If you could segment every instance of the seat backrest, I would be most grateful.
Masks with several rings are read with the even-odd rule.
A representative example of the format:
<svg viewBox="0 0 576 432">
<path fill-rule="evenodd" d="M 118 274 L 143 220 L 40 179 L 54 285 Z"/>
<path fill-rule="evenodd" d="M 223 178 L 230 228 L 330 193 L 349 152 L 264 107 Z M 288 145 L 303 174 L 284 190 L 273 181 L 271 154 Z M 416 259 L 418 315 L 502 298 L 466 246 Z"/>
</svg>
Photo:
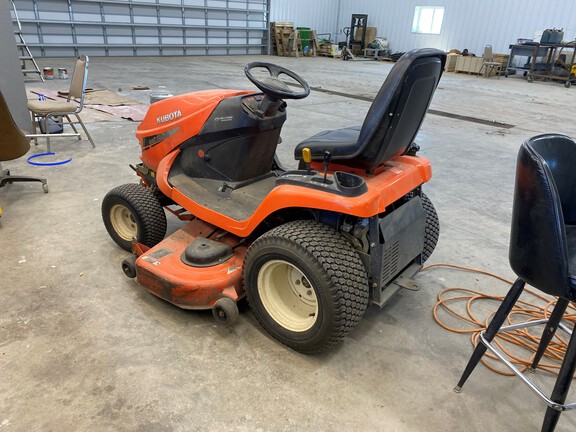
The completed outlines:
<svg viewBox="0 0 576 432">
<path fill-rule="evenodd" d="M 84 94 L 86 86 L 88 74 L 89 59 L 87 55 L 81 55 L 77 58 L 73 74 L 71 79 L 68 97 L 68 101 L 74 98 L 80 98 L 80 105 L 82 108 L 84 101 Z"/>
<path fill-rule="evenodd" d="M 492 62 L 494 57 L 493 56 L 492 46 L 490 45 L 486 45 L 484 49 L 483 58 L 484 61 L 487 62 Z"/>
<path fill-rule="evenodd" d="M 348 163 L 368 169 L 375 168 L 383 162 L 406 152 L 412 144 L 421 125 L 443 71 L 446 60 L 446 53 L 437 49 L 426 48 L 411 51 L 402 55 L 390 72 L 370 108 L 361 129 L 358 141 L 359 151 Z"/>
<path fill-rule="evenodd" d="M 566 136 L 546 134 L 534 137 L 523 143 L 518 155 L 509 251 L 510 264 L 515 273 L 529 284 L 542 291 L 552 295 L 575 300 L 576 294 L 570 287 L 569 278 L 570 274 L 565 225 L 576 222 L 576 169 L 576 143 Z"/>
<path fill-rule="evenodd" d="M 0 161 L 7 161 L 16 159 L 26 154 L 30 147 L 30 141 L 18 127 L 14 121 L 8 106 L 1 91 L 0 94 Z"/>
</svg>

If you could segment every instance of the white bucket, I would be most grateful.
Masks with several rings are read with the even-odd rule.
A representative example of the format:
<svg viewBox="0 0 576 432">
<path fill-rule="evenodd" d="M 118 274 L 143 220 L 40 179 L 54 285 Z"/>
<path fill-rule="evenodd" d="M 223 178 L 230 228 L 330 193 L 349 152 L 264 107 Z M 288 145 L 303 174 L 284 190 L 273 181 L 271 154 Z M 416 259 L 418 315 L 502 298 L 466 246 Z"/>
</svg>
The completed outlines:
<svg viewBox="0 0 576 432">
<path fill-rule="evenodd" d="M 68 72 L 66 68 L 58 68 L 58 75 L 59 79 L 68 79 Z"/>
</svg>

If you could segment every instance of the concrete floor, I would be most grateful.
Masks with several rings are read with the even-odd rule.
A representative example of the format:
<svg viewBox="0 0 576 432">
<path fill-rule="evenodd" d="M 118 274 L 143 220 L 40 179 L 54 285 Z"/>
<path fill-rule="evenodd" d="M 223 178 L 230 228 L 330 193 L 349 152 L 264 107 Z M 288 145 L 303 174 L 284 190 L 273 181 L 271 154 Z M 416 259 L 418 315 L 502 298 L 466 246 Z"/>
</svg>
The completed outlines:
<svg viewBox="0 0 576 432">
<path fill-rule="evenodd" d="M 438 292 L 448 287 L 467 287 L 489 293 L 505 294 L 508 286 L 480 275 L 436 267 L 417 276 L 421 291 L 400 291 L 383 310 L 370 309 L 355 330 L 336 349 L 321 355 L 305 357 L 269 338 L 247 309 L 233 328 L 217 327 L 210 312 L 184 311 L 152 296 L 123 275 L 119 263 L 128 254 L 117 247 L 107 235 L 100 217 L 101 199 L 112 187 L 137 180 L 127 164 L 138 162 L 139 147 L 134 135 L 137 123 L 87 111 L 83 116 L 98 147 L 92 149 L 87 141 L 54 138 L 52 147 L 59 158 L 72 157 L 70 164 L 54 167 L 32 167 L 23 159 L 3 164 L 15 174 L 45 175 L 51 191 L 45 195 L 38 184 L 14 184 L 0 189 L 0 202 L 4 211 L 0 225 L 0 431 L 194 431 L 217 430 L 253 431 L 352 430 L 397 431 L 539 431 L 546 406 L 517 379 L 498 375 L 479 365 L 460 395 L 452 390 L 472 350 L 468 336 L 447 332 L 432 321 L 432 311 Z M 428 263 L 448 263 L 481 268 L 512 279 L 507 252 L 516 153 L 522 141 L 538 133 L 555 132 L 576 136 L 573 119 L 576 89 L 549 82 L 528 83 L 520 76 L 498 79 L 446 73 L 433 100 L 432 109 L 513 125 L 510 129 L 428 114 L 418 139 L 423 155 L 431 159 L 435 176 L 425 189 L 437 208 L 441 222 L 441 239 Z M 314 86 L 354 95 L 375 95 L 392 64 L 369 61 L 346 62 L 325 58 L 219 57 L 215 58 L 91 58 L 89 87 L 104 87 L 146 103 L 150 92 L 130 90 L 133 85 L 166 86 L 176 94 L 208 88 L 252 88 L 241 70 L 249 60 L 270 60 L 298 72 Z M 299 141 L 321 130 L 361 124 L 370 102 L 315 91 L 305 100 L 290 102 L 279 153 L 284 164 L 293 167 L 292 150 Z M 556 431 L 575 431 L 576 414 L 563 413 Z M 27 88 L 66 89 L 68 81 L 28 82 Z M 70 59 L 41 59 L 41 66 L 72 67 Z M 553 377 L 539 373 L 541 385 L 551 389 Z M 31 154 L 46 151 L 42 145 L 31 149 Z M 171 231 L 181 224 L 170 219 Z"/>
</svg>

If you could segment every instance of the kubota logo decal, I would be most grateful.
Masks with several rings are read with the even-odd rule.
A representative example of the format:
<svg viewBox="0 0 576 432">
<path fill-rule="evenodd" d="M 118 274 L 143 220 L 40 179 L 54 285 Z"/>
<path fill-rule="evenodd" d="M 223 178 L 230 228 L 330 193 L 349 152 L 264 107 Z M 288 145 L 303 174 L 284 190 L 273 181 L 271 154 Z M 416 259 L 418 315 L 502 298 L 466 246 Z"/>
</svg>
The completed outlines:
<svg viewBox="0 0 576 432">
<path fill-rule="evenodd" d="M 178 118 L 183 116 L 180 110 L 176 110 L 176 111 L 157 117 L 157 124 L 162 124 L 169 121 L 172 121 Z"/>
</svg>

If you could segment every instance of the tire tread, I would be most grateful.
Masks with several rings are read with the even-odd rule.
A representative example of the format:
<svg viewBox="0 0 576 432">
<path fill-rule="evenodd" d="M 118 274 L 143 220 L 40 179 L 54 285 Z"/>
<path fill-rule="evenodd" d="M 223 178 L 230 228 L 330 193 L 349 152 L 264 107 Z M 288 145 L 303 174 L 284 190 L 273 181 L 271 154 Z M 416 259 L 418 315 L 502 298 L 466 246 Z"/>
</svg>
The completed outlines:
<svg viewBox="0 0 576 432">
<path fill-rule="evenodd" d="M 139 218 L 142 225 L 142 232 L 139 232 L 139 242 L 151 248 L 162 241 L 166 234 L 167 226 L 167 222 L 163 207 L 161 206 L 157 197 L 147 188 L 139 184 L 130 183 L 119 186 L 109 191 L 103 199 L 102 214 L 105 221 L 107 217 L 105 207 L 106 201 L 114 196 L 121 199 L 133 207 Z M 111 228 L 105 223 L 106 227 L 114 240 L 114 236 L 110 232 Z"/>
<path fill-rule="evenodd" d="M 294 243 L 298 245 L 305 260 L 319 262 L 325 277 L 330 280 L 333 288 L 330 292 L 335 309 L 335 323 L 332 330 L 327 338 L 317 345 L 306 347 L 284 340 L 280 341 L 300 352 L 311 354 L 324 351 L 339 343 L 358 323 L 364 314 L 368 304 L 369 293 L 366 270 L 360 258 L 349 242 L 339 233 L 327 225 L 311 220 L 300 220 L 287 223 L 271 230 L 255 241 L 246 255 L 246 261 L 250 256 L 252 251 L 267 244 L 273 244 L 280 247 Z M 266 330 L 266 326 L 256 312 L 257 319 Z M 272 336 L 276 337 L 273 333 L 269 332 Z"/>
<path fill-rule="evenodd" d="M 426 214 L 426 222 L 424 247 L 422 253 L 422 263 L 425 263 L 432 254 L 437 244 L 440 233 L 440 227 L 438 215 L 430 199 L 426 194 L 421 193 L 422 204 Z"/>
</svg>

